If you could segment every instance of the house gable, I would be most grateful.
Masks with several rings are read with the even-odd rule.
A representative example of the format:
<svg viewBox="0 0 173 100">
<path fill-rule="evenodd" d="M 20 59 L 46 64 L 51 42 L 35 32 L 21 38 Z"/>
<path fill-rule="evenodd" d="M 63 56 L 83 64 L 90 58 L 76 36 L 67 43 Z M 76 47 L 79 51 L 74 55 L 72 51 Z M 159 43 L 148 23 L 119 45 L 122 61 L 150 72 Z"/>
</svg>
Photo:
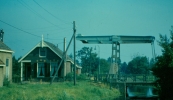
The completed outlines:
<svg viewBox="0 0 173 100">
<path fill-rule="evenodd" d="M 36 47 L 35 49 L 30 52 L 26 57 L 25 55 L 25 59 L 24 57 L 21 61 L 26 60 L 31 60 L 31 62 L 35 62 L 40 60 L 47 61 L 45 62 L 50 61 L 54 61 L 56 59 L 60 59 L 60 57 L 56 54 L 48 47 L 44 47 L 46 50 L 46 56 L 45 57 L 41 57 L 39 53 L 40 51 L 39 52 L 40 48 L 43 48 L 41 47 Z"/>
<path fill-rule="evenodd" d="M 33 49 L 32 49 L 24 56 L 17 62 L 21 62 L 23 60 L 30 60 L 32 58 L 34 60 L 38 59 L 39 58 L 53 59 L 62 58 L 62 56 L 63 52 L 54 45 L 51 43 L 44 41 L 39 42 Z M 39 57 L 39 48 L 45 48 L 48 50 L 46 52 L 50 54 L 46 54 L 46 57 Z"/>
</svg>

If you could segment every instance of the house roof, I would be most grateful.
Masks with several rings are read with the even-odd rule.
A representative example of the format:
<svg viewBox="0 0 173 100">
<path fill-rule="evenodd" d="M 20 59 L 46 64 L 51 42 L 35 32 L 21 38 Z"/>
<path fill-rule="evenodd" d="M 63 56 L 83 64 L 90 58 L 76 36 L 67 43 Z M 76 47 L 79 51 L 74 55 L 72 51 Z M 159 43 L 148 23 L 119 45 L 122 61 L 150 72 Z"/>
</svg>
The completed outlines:
<svg viewBox="0 0 173 100">
<path fill-rule="evenodd" d="M 57 55 L 58 55 L 61 59 L 63 55 L 63 51 L 58 48 L 58 47 L 53 44 L 49 42 L 45 41 L 41 40 L 43 41 L 41 41 L 32 49 L 24 56 L 17 62 L 20 62 L 31 52 L 37 47 L 48 47 L 50 49 Z M 67 60 L 65 61 L 69 61 L 74 64 L 73 60 L 68 56 L 67 55 Z M 78 65 L 77 66 L 79 68 L 83 68 Z"/>
<path fill-rule="evenodd" d="M 63 55 L 63 51 L 61 51 L 58 47 L 51 43 L 46 41 L 44 41 L 52 50 L 52 51 L 56 52 L 57 56 L 58 54 L 61 59 Z M 74 64 L 73 60 L 68 56 L 67 57 L 67 61 L 69 61 L 73 64 Z M 83 68 L 78 65 L 77 66 L 79 68 Z"/>
<path fill-rule="evenodd" d="M 55 54 L 58 54 L 61 59 L 63 55 L 63 51 L 62 51 L 57 47 L 53 44 L 49 42 L 45 41 L 44 41 L 52 50 L 53 51 L 57 53 Z M 73 63 L 73 61 L 68 55 L 67 57 L 67 61 L 72 61 Z"/>
<path fill-rule="evenodd" d="M 0 51 L 5 52 L 13 52 L 8 46 L 1 41 L 0 42 Z"/>
<path fill-rule="evenodd" d="M 0 66 L 5 66 L 5 65 L 1 59 L 0 60 Z"/>
</svg>

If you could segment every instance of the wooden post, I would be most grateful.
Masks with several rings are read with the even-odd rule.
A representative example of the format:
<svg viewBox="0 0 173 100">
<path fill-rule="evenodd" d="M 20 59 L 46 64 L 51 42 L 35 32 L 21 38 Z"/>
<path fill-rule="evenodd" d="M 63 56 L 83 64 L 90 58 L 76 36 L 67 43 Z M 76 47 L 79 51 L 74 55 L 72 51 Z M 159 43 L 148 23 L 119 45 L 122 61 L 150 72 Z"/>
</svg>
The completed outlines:
<svg viewBox="0 0 173 100">
<path fill-rule="evenodd" d="M 50 85 L 51 85 L 55 78 L 55 76 L 56 76 L 61 65 L 64 60 L 65 56 L 65 55 L 64 53 L 59 64 L 58 69 L 57 69 L 55 74 L 52 79 L 51 78 Z M 73 34 L 73 36 L 71 38 L 69 43 L 65 52 L 66 53 L 72 41 L 75 36 L 75 34 Z"/>
<path fill-rule="evenodd" d="M 74 37 L 74 85 L 76 85 L 76 32 L 75 25 L 75 21 L 73 21 L 73 25 Z"/>
<path fill-rule="evenodd" d="M 63 78 L 64 76 L 64 80 L 65 82 L 66 70 L 66 56 L 67 58 L 66 49 L 66 38 L 64 38 L 64 51 L 65 55 L 64 60 L 64 73 Z"/>
<path fill-rule="evenodd" d="M 126 94 L 127 90 L 126 87 L 127 89 L 126 84 L 126 82 L 124 82 L 124 86 L 125 90 L 124 94 L 125 98 L 124 96 L 125 99 L 123 100 L 126 100 L 126 96 L 127 92 Z"/>
<path fill-rule="evenodd" d="M 23 80 L 23 62 L 21 62 L 21 83 Z"/>
</svg>

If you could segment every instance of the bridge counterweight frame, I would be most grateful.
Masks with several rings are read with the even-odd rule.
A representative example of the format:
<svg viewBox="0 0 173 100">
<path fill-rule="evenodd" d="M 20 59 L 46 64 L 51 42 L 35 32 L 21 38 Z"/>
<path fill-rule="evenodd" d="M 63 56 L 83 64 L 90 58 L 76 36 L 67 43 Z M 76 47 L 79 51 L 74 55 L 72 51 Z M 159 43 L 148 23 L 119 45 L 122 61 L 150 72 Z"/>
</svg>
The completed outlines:
<svg viewBox="0 0 173 100">
<path fill-rule="evenodd" d="M 118 64 L 120 61 L 120 44 L 132 44 L 147 43 L 151 43 L 152 51 L 152 55 L 155 61 L 155 50 L 154 43 L 155 37 L 153 36 L 128 36 L 118 35 L 102 36 L 86 36 L 78 35 L 76 38 L 76 39 L 81 41 L 82 43 L 87 44 L 112 44 L 112 49 L 111 62 L 111 66 L 109 74 L 118 74 Z"/>
</svg>

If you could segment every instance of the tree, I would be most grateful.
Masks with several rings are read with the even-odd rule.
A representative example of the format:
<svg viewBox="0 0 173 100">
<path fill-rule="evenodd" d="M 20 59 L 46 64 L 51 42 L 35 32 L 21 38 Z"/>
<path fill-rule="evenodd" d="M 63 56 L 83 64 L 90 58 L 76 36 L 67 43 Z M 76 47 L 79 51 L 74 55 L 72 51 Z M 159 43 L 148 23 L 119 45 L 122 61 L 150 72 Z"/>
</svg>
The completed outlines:
<svg viewBox="0 0 173 100">
<path fill-rule="evenodd" d="M 19 82 L 20 78 L 20 71 L 21 73 L 20 68 L 18 61 L 15 57 L 16 56 L 13 56 L 12 61 L 13 64 L 12 71 L 13 82 Z"/>
<path fill-rule="evenodd" d="M 12 76 L 17 75 L 21 76 L 20 75 L 20 67 L 18 62 L 16 58 L 15 57 L 14 55 L 12 59 L 13 67 L 12 66 L 13 70 L 12 68 L 13 72 L 12 70 Z"/>
<path fill-rule="evenodd" d="M 173 76 L 172 78 L 173 70 L 173 26 L 171 32 L 170 30 L 171 36 L 171 41 L 168 39 L 166 35 L 165 36 L 161 35 L 160 36 L 160 41 L 158 41 L 158 43 L 162 48 L 162 55 L 156 57 L 156 60 L 155 65 L 152 69 L 153 73 L 157 78 L 156 83 L 156 85 L 160 99 L 163 100 L 173 100 L 173 95 L 172 97 L 173 89 Z"/>
<path fill-rule="evenodd" d="M 110 65 L 110 63 L 106 60 L 101 58 L 100 61 L 100 73 L 106 74 L 104 73 L 109 73 Z"/>
<path fill-rule="evenodd" d="M 84 73 L 93 73 L 97 70 L 98 64 L 98 60 L 99 60 L 96 53 L 91 53 L 93 52 L 92 48 L 87 47 L 83 47 L 82 49 L 77 52 L 77 58 L 81 61 L 82 71 Z"/>
<path fill-rule="evenodd" d="M 77 52 L 77 58 L 80 62 L 81 60 L 82 72 L 85 73 L 93 73 L 91 74 L 96 73 L 98 73 L 98 69 L 99 63 L 100 61 L 100 73 L 108 73 L 110 67 L 110 63 L 106 60 L 102 58 L 99 58 L 97 54 L 95 53 L 93 53 L 93 49 L 88 47 L 83 47 L 82 49 Z"/>
<path fill-rule="evenodd" d="M 154 63 L 154 58 L 151 58 L 150 61 L 149 66 L 150 64 L 150 69 L 154 66 L 155 62 Z"/>
<path fill-rule="evenodd" d="M 68 56 L 74 61 L 74 57 L 72 53 Z M 76 59 L 76 64 L 80 65 L 80 63 L 78 59 Z"/>
<path fill-rule="evenodd" d="M 127 68 L 126 73 L 129 74 L 147 74 L 147 73 L 149 69 L 149 64 L 148 60 L 146 56 L 136 56 L 138 57 L 134 57 L 132 60 L 132 61 L 129 62 Z"/>
<path fill-rule="evenodd" d="M 121 65 L 120 69 L 120 73 L 125 74 L 127 69 L 127 63 L 125 62 L 124 61 Z"/>
</svg>

